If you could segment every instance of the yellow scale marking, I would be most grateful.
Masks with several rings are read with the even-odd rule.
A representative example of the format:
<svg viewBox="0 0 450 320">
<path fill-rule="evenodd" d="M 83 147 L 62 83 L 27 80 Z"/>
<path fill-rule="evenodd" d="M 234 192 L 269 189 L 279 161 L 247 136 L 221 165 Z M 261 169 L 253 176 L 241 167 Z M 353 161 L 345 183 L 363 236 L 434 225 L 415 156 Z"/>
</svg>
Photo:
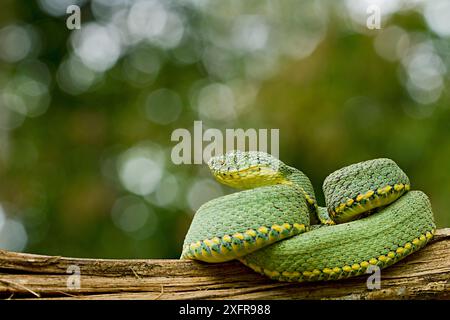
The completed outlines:
<svg viewBox="0 0 450 320">
<path fill-rule="evenodd" d="M 335 274 L 339 274 L 341 270 L 346 273 L 350 273 L 353 271 L 360 271 L 361 269 L 365 269 L 370 265 L 376 265 L 378 261 L 386 263 L 390 262 L 392 259 L 405 257 L 413 245 L 417 246 L 429 240 L 434 236 L 435 231 L 434 229 L 423 234 L 419 238 L 415 238 L 412 242 L 408 242 L 403 246 L 397 247 L 396 253 L 391 251 L 386 255 L 381 255 L 377 258 L 372 258 L 367 261 L 362 261 L 360 264 L 356 263 L 351 266 L 347 265 L 343 266 L 342 268 L 338 267 L 331 268 L 327 267 L 322 270 L 315 269 L 311 271 L 306 270 L 301 273 L 305 278 L 310 278 L 324 274 L 331 276 Z M 277 278 L 280 274 L 278 271 L 273 271 L 262 268 L 251 263 L 246 263 L 244 259 L 242 262 L 257 272 L 265 274 L 271 278 Z M 281 274 L 285 277 L 291 279 L 298 278 L 301 274 L 296 271 L 292 272 L 284 271 Z"/>
<path fill-rule="evenodd" d="M 282 232 L 285 230 L 289 230 L 291 235 L 296 229 L 299 233 L 306 230 L 305 225 L 296 223 L 292 225 L 288 223 L 283 223 L 281 226 L 276 224 L 269 228 L 262 226 L 257 229 L 261 234 L 269 234 L 269 239 L 267 240 L 258 236 L 258 232 L 253 229 L 246 230 L 242 233 L 236 233 L 231 236 L 227 235 L 222 236 L 222 238 L 216 237 L 195 242 L 185 246 L 183 251 L 185 256 L 188 258 L 203 258 L 208 257 L 209 261 L 211 256 L 218 259 L 212 259 L 212 261 L 219 262 L 221 257 L 232 252 L 236 254 L 253 251 L 251 249 L 260 247 L 268 242 L 272 242 L 283 239 L 286 237 Z M 196 249 L 201 248 L 202 242 L 209 248 L 211 252 L 209 252 L 202 247 L 200 254 Z M 231 250 L 224 245 L 221 245 L 221 238 L 223 242 L 231 243 Z M 244 234 L 253 238 L 254 238 L 255 242 L 253 242 L 246 240 Z M 275 236 L 269 233 L 272 229 L 278 232 L 280 234 Z M 213 245 L 218 245 L 219 252 L 212 250 Z M 233 239 L 239 239 L 242 243 L 233 243 Z"/>
<path fill-rule="evenodd" d="M 359 209 L 364 210 L 364 206 L 361 205 L 362 200 L 367 200 L 374 196 L 376 191 L 372 190 L 368 190 L 365 194 L 361 194 L 357 195 L 355 199 L 350 198 L 336 207 L 330 214 L 334 216 L 337 213 L 341 213 L 347 209 L 353 212 L 353 206 L 356 205 Z M 399 193 L 404 187 L 406 191 L 410 190 L 410 185 L 398 184 L 393 185 L 395 186 L 388 185 L 382 188 L 377 189 L 376 192 L 379 195 L 383 195 L 389 193 L 393 189 Z M 380 205 L 380 199 L 376 196 L 372 201 L 378 205 Z"/>
</svg>

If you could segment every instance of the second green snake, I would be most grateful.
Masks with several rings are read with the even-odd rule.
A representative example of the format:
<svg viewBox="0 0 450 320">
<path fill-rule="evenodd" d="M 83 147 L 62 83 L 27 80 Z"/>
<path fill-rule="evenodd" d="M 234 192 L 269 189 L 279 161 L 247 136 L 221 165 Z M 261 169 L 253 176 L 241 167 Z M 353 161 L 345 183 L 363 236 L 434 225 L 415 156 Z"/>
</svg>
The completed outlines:
<svg viewBox="0 0 450 320">
<path fill-rule="evenodd" d="M 300 171 L 263 152 L 246 152 L 234 151 L 210 160 L 209 166 L 216 179 L 225 185 L 246 190 L 214 199 L 201 206 L 195 215 L 185 239 L 181 258 L 201 260 L 208 262 L 221 262 L 238 259 L 252 269 L 273 279 L 284 281 L 305 281 L 334 280 L 364 274 L 371 265 L 385 268 L 423 247 L 433 236 L 435 228 L 430 201 L 422 191 L 410 191 L 410 182 L 405 173 L 391 159 L 375 159 L 351 165 L 334 172 L 325 179 L 323 187 L 327 208 L 319 207 L 315 199 L 314 191 L 309 178 Z"/>
</svg>

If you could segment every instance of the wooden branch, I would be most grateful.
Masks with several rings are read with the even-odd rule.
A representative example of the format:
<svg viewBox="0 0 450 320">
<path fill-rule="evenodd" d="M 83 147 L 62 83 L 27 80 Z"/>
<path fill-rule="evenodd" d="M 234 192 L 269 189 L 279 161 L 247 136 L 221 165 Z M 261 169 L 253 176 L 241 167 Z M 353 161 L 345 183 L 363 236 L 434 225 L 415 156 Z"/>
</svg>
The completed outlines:
<svg viewBox="0 0 450 320">
<path fill-rule="evenodd" d="M 252 271 L 236 261 L 222 264 L 208 264 L 191 261 L 171 260 L 133 260 L 83 259 L 36 255 L 4 251 L 0 250 L 0 297 L 5 298 L 92 299 L 406 299 L 450 299 L 450 228 L 438 230 L 431 244 L 391 267 L 381 271 L 381 289 L 369 290 L 366 285 L 367 275 L 340 281 L 313 283 L 285 283 L 272 281 Z M 80 270 L 80 287 L 75 289 L 74 275 L 67 271 Z"/>
</svg>

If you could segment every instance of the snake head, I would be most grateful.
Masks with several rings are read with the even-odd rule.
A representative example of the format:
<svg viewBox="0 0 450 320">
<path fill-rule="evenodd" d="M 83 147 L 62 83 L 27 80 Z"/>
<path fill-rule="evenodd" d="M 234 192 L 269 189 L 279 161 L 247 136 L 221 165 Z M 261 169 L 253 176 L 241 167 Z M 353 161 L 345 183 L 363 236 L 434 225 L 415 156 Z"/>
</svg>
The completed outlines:
<svg viewBox="0 0 450 320">
<path fill-rule="evenodd" d="M 238 150 L 234 150 L 222 155 L 213 157 L 208 161 L 208 165 L 215 178 L 220 182 L 231 187 L 241 189 L 248 189 L 257 187 L 284 183 L 288 183 L 282 169 L 285 165 L 275 157 L 267 153 L 258 151 L 253 151 L 243 152 Z"/>
</svg>

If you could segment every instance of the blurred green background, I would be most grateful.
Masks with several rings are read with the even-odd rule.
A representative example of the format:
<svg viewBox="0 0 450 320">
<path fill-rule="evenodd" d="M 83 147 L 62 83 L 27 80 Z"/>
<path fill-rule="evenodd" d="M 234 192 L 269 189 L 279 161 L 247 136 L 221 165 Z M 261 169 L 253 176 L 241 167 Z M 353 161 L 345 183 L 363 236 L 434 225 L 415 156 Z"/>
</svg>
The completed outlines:
<svg viewBox="0 0 450 320">
<path fill-rule="evenodd" d="M 202 120 L 205 128 L 280 128 L 280 159 L 304 171 L 312 179 L 319 201 L 323 204 L 321 185 L 328 173 L 351 163 L 378 157 L 391 157 L 408 173 L 414 188 L 424 190 L 431 198 L 438 227 L 450 226 L 450 91 L 450 2 L 443 0 L 419 1 L 386 0 L 370 1 L 216 1 L 209 0 L 146 1 L 17 0 L 3 2 L 0 14 L 0 248 L 37 253 L 86 257 L 132 258 L 178 258 L 185 233 L 196 209 L 207 200 L 231 192 L 213 181 L 205 165 L 175 165 L 171 160 L 171 132 L 178 128 L 192 129 L 194 120 Z M 70 3 L 81 6 L 81 30 L 66 29 L 67 7 Z M 381 12 L 381 30 L 370 30 L 366 25 L 369 4 L 377 4 Z"/>
</svg>

